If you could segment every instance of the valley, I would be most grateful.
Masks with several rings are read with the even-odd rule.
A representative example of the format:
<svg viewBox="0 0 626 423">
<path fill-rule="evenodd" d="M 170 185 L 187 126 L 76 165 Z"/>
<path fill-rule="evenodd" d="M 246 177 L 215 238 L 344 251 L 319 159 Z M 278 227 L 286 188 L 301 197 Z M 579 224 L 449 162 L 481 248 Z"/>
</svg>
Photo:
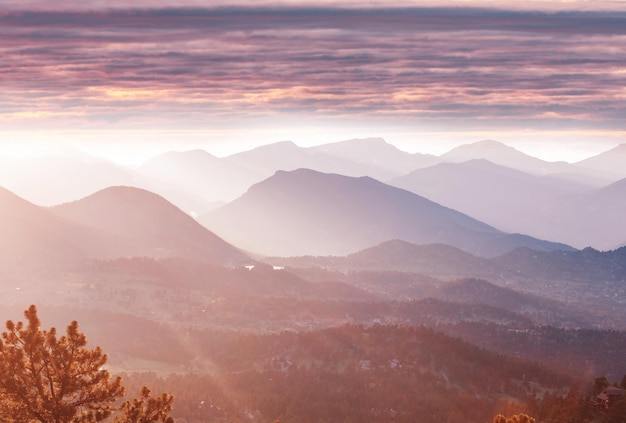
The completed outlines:
<svg viewBox="0 0 626 423">
<path fill-rule="evenodd" d="M 123 184 L 105 185 L 77 198 L 58 197 L 44 201 L 4 168 L 0 201 L 2 237 L 0 248 L 0 316 L 16 320 L 30 304 L 37 304 L 44 324 L 61 328 L 76 319 L 92 345 L 99 345 L 110 356 L 108 367 L 134 385 L 147 381 L 177 397 L 173 415 L 183 422 L 324 421 L 488 422 L 495 413 L 530 413 L 549 421 L 559 421 L 553 411 L 575 397 L 578 402 L 566 411 L 573 416 L 596 412 L 589 406 L 595 377 L 618 383 L 626 373 L 626 245 L 626 228 L 620 224 L 623 179 L 612 170 L 581 184 L 594 161 L 587 161 L 575 178 L 558 176 L 578 172 L 578 164 L 548 164 L 528 158 L 520 169 L 512 169 L 506 155 L 520 153 L 494 142 L 473 145 L 441 157 L 407 155 L 381 140 L 367 138 L 304 150 L 292 143 L 281 143 L 224 159 L 199 151 L 162 155 L 122 174 L 134 175 Z M 98 166 L 98 181 L 118 181 L 120 168 L 108 173 Z M 589 246 L 557 233 L 568 225 L 580 239 L 589 239 Z M 85 169 L 83 183 L 96 188 L 98 184 Z M 532 223 L 541 220 L 546 229 L 532 233 Z M 239 174 L 230 191 L 226 181 Z M 64 176 L 44 168 L 51 178 Z"/>
</svg>

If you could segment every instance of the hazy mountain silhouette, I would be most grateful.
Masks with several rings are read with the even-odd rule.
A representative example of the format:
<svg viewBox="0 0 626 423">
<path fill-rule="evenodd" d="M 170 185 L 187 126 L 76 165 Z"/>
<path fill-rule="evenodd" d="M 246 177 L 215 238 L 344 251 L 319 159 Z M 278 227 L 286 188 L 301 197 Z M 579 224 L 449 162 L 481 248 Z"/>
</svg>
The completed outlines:
<svg viewBox="0 0 626 423">
<path fill-rule="evenodd" d="M 541 177 L 535 176 L 481 159 L 458 163 L 444 163 L 412 172 L 402 177 L 391 180 L 388 184 L 411 191 L 446 206 L 467 214 L 507 232 L 527 233 L 539 237 L 551 222 L 539 218 L 539 211 L 554 204 L 562 198 L 571 194 L 584 192 L 589 187 L 552 178 L 548 176 Z M 562 238 L 549 238 L 560 241 Z"/>
<path fill-rule="evenodd" d="M 426 274 L 431 276 L 447 278 L 462 275 L 466 276 L 485 277 L 491 276 L 499 271 L 485 258 L 475 256 L 450 245 L 438 244 L 416 245 L 402 240 L 391 240 L 346 256 L 342 263 L 343 267 L 361 269 L 382 270 L 405 271 Z"/>
<path fill-rule="evenodd" d="M 112 244 L 109 239 L 93 230 L 68 221 L 51 213 L 48 209 L 35 205 L 0 187 L 0 209 L 2 213 L 0 220 L 0 261 L 6 265 L 12 264 L 34 268 L 41 266 L 62 265 L 75 260 L 106 255 L 111 252 Z"/>
<path fill-rule="evenodd" d="M 399 239 L 418 244 L 445 243 L 479 255 L 498 255 L 520 246 L 549 250 L 568 247 L 547 242 L 505 234 L 460 212 L 447 208 L 410 192 L 387 185 L 368 177 L 357 178 L 334 174 L 328 174 L 306 169 L 288 172 L 281 171 L 252 187 L 237 200 L 200 218 L 203 224 L 230 242 L 247 250 L 267 255 L 285 256 L 302 255 L 343 255 L 392 239 Z"/>
<path fill-rule="evenodd" d="M 444 162 L 463 162 L 474 159 L 485 159 L 493 163 L 535 175 L 543 175 L 555 173 L 565 173 L 571 170 L 571 166 L 565 162 L 548 162 L 526 154 L 519 151 L 500 142 L 491 140 L 485 140 L 474 143 L 459 146 L 440 156 L 439 159 Z"/>
<path fill-rule="evenodd" d="M 563 199 L 550 208 L 545 208 L 537 219 L 546 222 L 544 233 L 551 239 L 556 236 L 562 241 L 579 248 L 591 246 L 597 249 L 608 250 L 620 247 L 626 237 L 626 227 L 623 223 L 626 215 L 626 178 L 605 187 L 570 196 Z"/>
<path fill-rule="evenodd" d="M 105 160 L 85 157 L 80 158 L 66 157 L 42 156 L 3 163 L 0 169 L 0 185 L 22 197 L 38 205 L 49 206 L 75 200 L 89 195 L 98 190 L 114 185 L 133 185 L 137 179 L 131 170 Z"/>
<path fill-rule="evenodd" d="M 142 189 L 130 187 L 110 187 L 83 199 L 57 206 L 51 209 L 57 215 L 66 219 L 114 236 L 121 240 L 119 249 L 124 255 L 158 257 L 179 256 L 221 264 L 237 263 L 249 260 L 247 256 L 200 225 L 192 218 L 160 196 Z"/>
<path fill-rule="evenodd" d="M 366 138 L 364 139 L 354 139 L 321 145 L 309 148 L 311 150 L 321 152 L 325 154 L 356 162 L 368 166 L 368 171 L 367 175 L 380 180 L 385 180 L 395 175 L 402 175 L 416 169 L 433 165 L 439 161 L 437 156 L 417 153 L 412 154 L 400 150 L 394 146 L 388 143 L 383 138 Z"/>
<path fill-rule="evenodd" d="M 472 216 L 505 231 L 523 233 L 564 243 L 579 248 L 590 246 L 604 250 L 618 248 L 626 237 L 626 228 L 620 223 L 626 212 L 626 179 L 598 189 L 591 189 L 587 186 L 561 180 L 551 176 L 535 176 L 491 163 L 485 160 L 473 160 L 461 163 L 443 163 L 427 168 L 418 170 L 388 182 L 392 185 L 409 190 L 441 204 Z"/>
<path fill-rule="evenodd" d="M 269 177 L 279 170 L 289 171 L 301 168 L 306 168 L 328 173 L 337 173 L 350 176 L 364 176 L 371 173 L 382 174 L 387 178 L 393 175 L 382 168 L 378 168 L 366 163 L 360 163 L 351 159 L 324 153 L 313 148 L 303 148 L 290 141 L 284 141 L 263 146 L 247 151 L 231 155 L 221 159 L 228 163 L 248 170 L 262 176 L 261 180 Z"/>
<path fill-rule="evenodd" d="M 38 205 L 47 206 L 52 206 L 80 199 L 111 186 L 134 186 L 146 189 L 158 193 L 185 210 L 191 211 L 195 209 L 209 210 L 208 206 L 168 180 L 173 175 L 165 175 L 165 178 L 154 178 L 150 176 L 138 173 L 133 169 L 101 159 L 83 155 L 75 157 L 71 156 L 58 157 L 54 156 L 43 156 L 11 161 L 0 164 L 0 184 L 18 195 Z"/>
<path fill-rule="evenodd" d="M 597 155 L 575 163 L 576 166 L 583 168 L 589 169 L 599 174 L 608 176 L 614 179 L 619 179 L 626 178 L 626 143 L 618 146 L 610 150 Z"/>
<path fill-rule="evenodd" d="M 193 150 L 181 152 L 169 152 L 152 158 L 137 169 L 141 173 L 174 184 L 183 192 L 187 193 L 202 202 L 205 208 L 218 201 L 226 202 L 231 201 L 243 193 L 253 184 L 265 178 L 263 173 L 253 171 L 247 168 L 235 165 L 219 158 L 203 150 Z M 209 210 L 205 209 L 192 210 L 199 215 Z"/>
</svg>

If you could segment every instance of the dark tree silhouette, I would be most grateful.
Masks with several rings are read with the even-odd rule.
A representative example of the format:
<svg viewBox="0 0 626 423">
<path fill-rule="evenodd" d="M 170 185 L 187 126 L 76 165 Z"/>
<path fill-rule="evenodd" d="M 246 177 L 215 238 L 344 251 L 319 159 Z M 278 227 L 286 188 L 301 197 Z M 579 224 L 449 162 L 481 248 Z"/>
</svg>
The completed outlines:
<svg viewBox="0 0 626 423">
<path fill-rule="evenodd" d="M 593 394 L 596 395 L 600 394 L 603 391 L 608 387 L 610 386 L 610 384 L 607 378 L 603 376 L 594 379 L 594 385 Z"/>
</svg>

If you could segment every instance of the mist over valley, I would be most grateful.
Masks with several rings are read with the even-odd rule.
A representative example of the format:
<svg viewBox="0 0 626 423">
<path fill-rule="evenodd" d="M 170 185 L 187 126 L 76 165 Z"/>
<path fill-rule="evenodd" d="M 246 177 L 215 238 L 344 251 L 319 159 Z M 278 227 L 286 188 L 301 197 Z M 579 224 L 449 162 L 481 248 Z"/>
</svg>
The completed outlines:
<svg viewBox="0 0 626 423">
<path fill-rule="evenodd" d="M 464 403 L 476 406 L 472 421 L 484 422 L 502 411 L 544 416 L 569 395 L 590 395 L 596 376 L 618 381 L 626 371 L 623 358 L 626 342 L 626 228 L 623 224 L 626 172 L 608 166 L 624 149 L 615 149 L 578 163 L 544 162 L 494 141 L 473 143 L 440 156 L 405 153 L 381 139 L 357 139 L 304 149 L 287 141 L 220 158 L 202 150 L 163 153 L 134 168 L 91 157 L 42 157 L 15 162 L 0 171 L 1 243 L 0 247 L 1 313 L 7 319 L 17 319 L 28 304 L 36 304 L 45 323 L 60 328 L 77 319 L 92 345 L 100 345 L 110 357 L 109 368 L 133 384 L 149 381 L 177 396 L 172 415 L 183 421 L 267 421 L 271 419 L 333 421 L 357 416 L 362 421 L 417 421 L 416 416 L 430 413 L 433 421 L 464 422 Z M 211 408 L 197 408 L 198 403 L 211 400 Z M 366 407 L 354 397 L 368 398 Z M 319 399 L 302 402 L 302 395 Z M 440 401 L 453 398 L 454 405 Z"/>
</svg>

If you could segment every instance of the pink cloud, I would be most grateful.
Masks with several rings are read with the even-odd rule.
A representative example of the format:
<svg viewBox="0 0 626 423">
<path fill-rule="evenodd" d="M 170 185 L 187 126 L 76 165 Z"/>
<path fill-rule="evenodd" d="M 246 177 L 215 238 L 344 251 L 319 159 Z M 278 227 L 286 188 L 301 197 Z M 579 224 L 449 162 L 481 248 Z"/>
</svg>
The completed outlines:
<svg viewBox="0 0 626 423">
<path fill-rule="evenodd" d="M 577 12 L 559 13 L 533 13 L 479 9 L 401 9 L 354 10 L 327 8 L 137 9 L 59 12 L 6 12 L 0 15 L 0 57 L 4 66 L 0 69 L 0 124 L 16 129 L 25 125 L 61 126 L 195 127 L 245 119 L 304 116 L 337 119 L 397 119 L 460 125 L 544 126 L 547 121 L 569 127 L 597 126 L 623 128 L 626 118 L 623 97 L 612 95 L 617 87 L 625 86 L 626 15 L 622 13 Z M 48 2 L 29 2 L 29 8 L 44 7 Z M 158 2 L 145 2 L 145 6 L 156 6 Z M 86 6 L 100 7 L 99 1 Z"/>
</svg>

